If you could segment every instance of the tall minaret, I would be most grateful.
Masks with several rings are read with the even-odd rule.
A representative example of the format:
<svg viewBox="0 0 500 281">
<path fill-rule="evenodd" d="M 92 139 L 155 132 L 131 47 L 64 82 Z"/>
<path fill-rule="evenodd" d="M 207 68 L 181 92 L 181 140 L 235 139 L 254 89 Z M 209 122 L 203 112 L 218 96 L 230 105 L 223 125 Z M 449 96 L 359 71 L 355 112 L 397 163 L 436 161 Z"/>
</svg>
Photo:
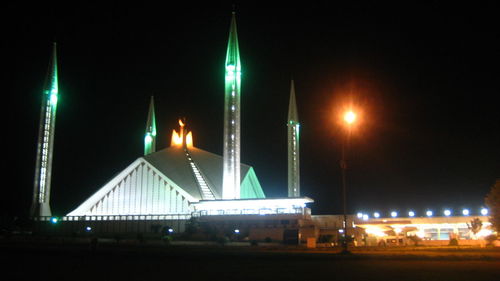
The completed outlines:
<svg viewBox="0 0 500 281">
<path fill-rule="evenodd" d="M 154 98 L 155 97 L 151 96 L 149 109 L 145 135 L 144 142 L 144 155 L 146 155 L 152 153 L 156 151 L 156 125 L 154 107 Z"/>
<path fill-rule="evenodd" d="M 52 57 L 49 64 L 48 74 L 45 83 L 43 91 L 41 109 L 37 150 L 36 166 L 34 184 L 33 200 L 30 212 L 31 217 L 51 216 L 50 201 L 51 174 L 52 166 L 52 160 L 54 141 L 54 134 L 58 96 L 58 81 L 57 66 L 56 43 L 53 43 Z"/>
<path fill-rule="evenodd" d="M 291 83 L 291 87 L 289 105 L 287 128 L 288 132 L 288 197 L 300 197 L 300 182 L 299 151 L 299 136 L 300 124 L 298 118 L 296 102 L 295 95 L 294 82 L 292 79 Z"/>
<path fill-rule="evenodd" d="M 231 21 L 225 67 L 225 91 L 224 114 L 223 160 L 223 184 L 222 199 L 236 199 L 240 198 L 240 105 L 241 83 L 241 68 L 237 34 L 235 12 L 233 12 Z"/>
</svg>

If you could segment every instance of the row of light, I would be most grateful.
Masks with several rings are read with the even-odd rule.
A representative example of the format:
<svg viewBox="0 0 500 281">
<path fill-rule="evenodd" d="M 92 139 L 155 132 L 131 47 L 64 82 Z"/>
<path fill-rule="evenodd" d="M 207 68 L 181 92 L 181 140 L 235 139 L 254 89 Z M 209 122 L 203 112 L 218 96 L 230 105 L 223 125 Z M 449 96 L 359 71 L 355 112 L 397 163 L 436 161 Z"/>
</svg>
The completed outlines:
<svg viewBox="0 0 500 281">
<path fill-rule="evenodd" d="M 369 219 L 369 214 L 361 213 L 363 212 L 358 212 L 357 215 L 358 218 L 365 220 Z M 481 215 L 485 216 L 488 215 L 488 209 L 483 207 L 480 211 Z M 452 211 L 446 208 L 443 212 L 444 216 L 450 216 L 452 213 Z M 462 215 L 464 216 L 468 216 L 471 214 L 470 213 L 469 209 L 463 209 L 462 211 Z M 428 217 L 432 217 L 435 213 L 431 210 L 427 210 L 425 214 Z M 394 218 L 399 216 L 397 211 L 391 211 L 390 216 Z M 416 213 L 413 211 L 409 211 L 408 213 L 408 217 L 415 217 Z M 374 218 L 378 218 L 380 217 L 380 213 L 378 212 L 374 212 L 373 215 Z"/>
<path fill-rule="evenodd" d="M 50 219 L 50 223 L 54 224 L 58 224 L 60 220 L 58 217 L 51 217 Z M 92 227 L 91 226 L 87 226 L 84 228 L 86 232 L 90 232 L 92 231 Z M 171 234 L 175 231 L 171 228 L 168 228 L 166 231 L 169 233 L 167 234 Z M 237 229 L 236 228 L 235 233 L 239 233 L 239 230 Z"/>
<path fill-rule="evenodd" d="M 88 226 L 86 226 L 85 229 L 86 232 L 90 232 L 92 231 L 92 227 Z M 168 234 L 171 234 L 175 231 L 171 228 L 168 228 L 167 231 Z"/>
</svg>

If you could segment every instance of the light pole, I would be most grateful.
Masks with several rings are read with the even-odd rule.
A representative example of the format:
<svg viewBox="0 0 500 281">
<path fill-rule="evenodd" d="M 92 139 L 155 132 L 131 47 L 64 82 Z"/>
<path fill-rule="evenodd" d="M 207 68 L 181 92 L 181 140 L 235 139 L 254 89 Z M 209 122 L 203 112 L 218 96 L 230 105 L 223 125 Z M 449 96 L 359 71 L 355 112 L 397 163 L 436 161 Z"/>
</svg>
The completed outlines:
<svg viewBox="0 0 500 281">
<path fill-rule="evenodd" d="M 347 184 L 346 179 L 346 172 L 347 168 L 346 157 L 346 146 L 349 140 L 351 132 L 352 126 L 356 120 L 356 115 L 353 111 L 349 110 L 350 111 L 345 112 L 343 116 L 343 120 L 347 128 L 346 133 L 344 139 L 342 143 L 342 148 L 340 165 L 342 173 L 342 186 L 343 208 L 343 230 L 344 238 L 342 242 L 342 253 L 345 254 L 350 253 L 348 249 L 348 243 L 347 239 L 348 235 L 347 228 L 347 209 L 346 188 Z"/>
</svg>

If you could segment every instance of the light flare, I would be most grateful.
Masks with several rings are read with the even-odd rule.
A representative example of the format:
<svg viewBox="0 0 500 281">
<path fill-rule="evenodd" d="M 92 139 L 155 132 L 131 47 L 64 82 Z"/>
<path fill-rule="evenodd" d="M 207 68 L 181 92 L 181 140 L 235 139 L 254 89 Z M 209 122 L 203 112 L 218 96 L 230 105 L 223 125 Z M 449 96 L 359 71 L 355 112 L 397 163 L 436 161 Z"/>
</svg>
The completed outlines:
<svg viewBox="0 0 500 281">
<path fill-rule="evenodd" d="M 356 120 L 357 116 L 354 112 L 350 110 L 345 113 L 343 117 L 345 122 L 349 124 L 353 124 Z"/>
<path fill-rule="evenodd" d="M 378 227 L 369 227 L 365 229 L 365 232 L 368 234 L 373 235 L 377 237 L 384 237 L 388 235 L 380 228 Z"/>
</svg>

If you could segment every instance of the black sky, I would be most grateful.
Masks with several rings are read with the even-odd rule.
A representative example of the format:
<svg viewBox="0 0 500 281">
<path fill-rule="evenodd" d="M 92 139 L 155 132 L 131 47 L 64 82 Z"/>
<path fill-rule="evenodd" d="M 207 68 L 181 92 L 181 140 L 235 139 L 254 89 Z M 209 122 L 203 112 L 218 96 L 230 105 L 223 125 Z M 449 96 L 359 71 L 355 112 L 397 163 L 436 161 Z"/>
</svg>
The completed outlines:
<svg viewBox="0 0 500 281">
<path fill-rule="evenodd" d="M 332 116 L 348 101 L 362 108 L 362 121 L 352 137 L 349 153 L 348 190 L 349 211 L 382 211 L 415 209 L 419 214 L 427 207 L 439 212 L 446 207 L 456 210 L 465 206 L 476 212 L 496 178 L 500 177 L 500 135 L 498 66 L 499 58 L 497 9 L 495 4 L 446 5 L 438 3 L 385 5 L 374 2 L 333 4 L 327 1 L 282 5 L 238 4 L 236 8 L 239 42 L 243 67 L 242 96 L 242 162 L 253 165 L 267 196 L 286 196 L 286 122 L 290 81 L 294 77 L 301 128 L 301 193 L 316 200 L 311 206 L 314 214 L 341 213 L 339 164 L 342 130 Z M 106 4 L 70 4 L 36 7 L 10 3 L 2 20 L 3 76 L 5 104 L 8 112 L 3 138 L 8 157 L 4 164 L 13 183 L 2 185 L 8 196 L 2 196 L 4 214 L 26 214 L 31 200 L 41 96 L 53 39 L 58 43 L 60 96 L 57 115 L 51 205 L 54 213 L 62 215 L 69 212 L 125 167 L 141 155 L 149 98 L 155 96 L 159 136 L 157 148 L 166 147 L 179 117 L 186 117 L 193 131 L 196 146 L 218 154 L 222 153 L 223 69 L 232 5 L 228 2 L 219 4 L 159 6 L 144 4 L 127 6 Z"/>
</svg>

